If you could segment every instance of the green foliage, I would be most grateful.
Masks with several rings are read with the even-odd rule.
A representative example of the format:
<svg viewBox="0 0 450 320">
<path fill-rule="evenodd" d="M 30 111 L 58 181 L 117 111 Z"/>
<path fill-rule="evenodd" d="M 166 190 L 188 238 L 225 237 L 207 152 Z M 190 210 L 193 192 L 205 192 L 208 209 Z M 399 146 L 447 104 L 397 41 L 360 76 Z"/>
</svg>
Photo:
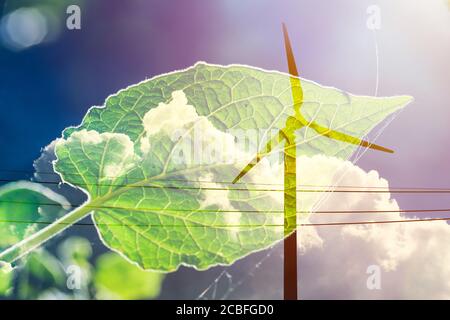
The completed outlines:
<svg viewBox="0 0 450 320">
<path fill-rule="evenodd" d="M 12 289 L 13 273 L 11 269 L 10 269 L 8 265 L 2 265 L 0 262 L 0 297 L 5 296 L 9 296 L 11 293 Z"/>
<path fill-rule="evenodd" d="M 289 75 L 245 66 L 221 66 L 199 63 L 191 68 L 156 77 L 125 89 L 107 99 L 104 107 L 92 107 L 78 127 L 67 128 L 55 146 L 56 160 L 54 167 L 64 181 L 85 191 L 89 196 L 89 201 L 17 246 L 0 253 L 0 260 L 12 262 L 92 212 L 94 222 L 105 245 L 118 252 L 144 269 L 174 272 L 181 264 L 203 269 L 220 264 L 230 264 L 250 253 L 267 247 L 283 237 L 282 198 L 264 190 L 253 190 L 245 184 L 256 180 L 273 183 L 280 168 L 279 157 L 269 157 L 268 161 L 262 161 L 243 178 L 239 190 L 230 188 L 230 183 L 261 147 L 271 140 L 273 134 L 285 126 L 288 118 L 295 115 Z M 302 121 L 313 121 L 322 126 L 359 138 L 363 137 L 384 119 L 410 102 L 413 98 L 406 96 L 379 98 L 352 95 L 334 88 L 321 86 L 313 82 L 301 79 L 304 100 L 301 109 Z M 356 149 L 356 145 L 330 139 L 306 126 L 295 132 L 298 156 L 325 155 L 347 160 Z M 246 150 L 239 142 L 241 132 L 257 131 L 257 141 L 252 141 L 255 150 Z M 311 210 L 315 202 L 302 201 L 305 210 Z M 14 238 L 7 243 L 13 243 L 18 239 Z"/>
<path fill-rule="evenodd" d="M 20 181 L 7 184 L 0 187 L 0 248 L 4 248 L 16 243 L 45 226 L 45 222 L 53 221 L 67 211 L 68 207 L 68 203 L 65 198 L 42 186 L 42 185 L 25 181 Z M 12 288 L 14 277 L 14 270 L 7 264 L 3 265 L 0 261 L 1 268 L 0 269 L 0 296 L 7 296 L 12 294 Z M 33 254 L 28 261 L 30 265 L 30 271 L 35 272 L 40 272 L 44 269 L 36 266 L 39 262 Z M 51 260 L 44 263 L 51 264 Z"/>
<path fill-rule="evenodd" d="M 165 275 L 157 272 L 146 271 L 127 261 L 115 253 L 106 253 L 97 260 L 94 281 L 96 289 L 96 297 L 99 299 L 116 299 L 129 300 L 149 298 L 154 298 L 159 295 L 162 281 Z"/>
<path fill-rule="evenodd" d="M 0 297 L 12 296 L 23 299 L 40 299 L 55 298 L 66 299 L 119 298 L 123 299 L 154 298 L 159 294 L 163 274 L 147 272 L 132 264 L 115 254 L 109 253 L 98 258 L 99 270 L 95 272 L 95 282 L 91 282 L 94 269 L 90 262 L 92 248 L 88 240 L 78 237 L 70 237 L 58 246 L 58 255 L 53 254 L 46 250 L 40 249 L 31 253 L 14 269 L 8 264 L 1 263 L 0 274 Z M 22 181 L 5 185 L 0 188 L 0 242 L 2 246 L 11 245 L 34 233 L 67 211 L 68 203 L 65 199 L 39 184 Z M 82 287 L 78 290 L 69 290 L 66 283 L 67 279 L 66 268 L 71 265 L 75 265 L 82 270 Z M 119 277 L 123 283 L 113 283 Z"/>
<path fill-rule="evenodd" d="M 52 222 L 68 210 L 68 203 L 66 199 L 47 188 L 39 184 L 25 181 L 20 181 L 7 184 L 0 187 L 0 249 L 14 244 L 35 232 L 46 225 L 45 222 Z"/>
<path fill-rule="evenodd" d="M 264 131 L 260 146 L 268 141 L 270 130 L 278 130 L 285 125 L 287 117 L 293 115 L 291 87 L 288 75 L 242 66 L 223 67 L 200 63 L 187 70 L 160 76 L 123 90 L 107 99 L 104 107 L 91 108 L 79 127 L 67 129 L 56 147 L 57 160 L 55 168 L 65 180 L 85 190 L 90 196 L 96 225 L 105 244 L 147 269 L 171 271 L 183 264 L 202 269 L 219 264 L 229 264 L 251 252 L 264 248 L 283 237 L 282 228 L 276 227 L 282 215 L 270 215 L 263 212 L 280 208 L 267 193 L 225 191 L 208 198 L 208 193 L 191 181 L 207 176 L 212 181 L 232 181 L 244 162 L 228 164 L 215 159 L 209 164 L 189 161 L 186 150 L 187 136 L 183 134 L 174 137 L 176 128 L 191 132 L 195 129 L 201 130 L 200 144 L 219 154 L 227 142 L 232 150 L 226 156 L 231 157 L 240 151 L 233 142 L 236 137 L 228 129 L 240 130 L 259 129 Z M 411 97 L 374 98 L 350 95 L 339 90 L 322 86 L 302 79 L 304 95 L 302 113 L 305 118 L 356 137 L 363 137 L 378 123 L 410 101 Z M 358 146 L 325 138 L 312 130 L 305 128 L 296 135 L 300 155 L 325 154 L 347 159 Z M 236 212 L 223 212 L 231 207 Z"/>
<path fill-rule="evenodd" d="M 78 237 L 70 237 L 61 243 L 57 250 L 58 254 L 54 255 L 46 250 L 38 250 L 30 254 L 21 265 L 13 270 L 0 270 L 0 298 L 9 296 L 24 299 L 148 299 L 155 298 L 159 295 L 162 282 L 164 278 L 164 274 L 145 271 L 114 253 L 106 253 L 99 256 L 95 266 L 90 263 L 92 250 L 88 240 Z M 68 267 L 75 265 L 81 269 L 82 282 L 80 288 L 71 290 L 67 286 L 68 275 L 66 271 Z"/>
<path fill-rule="evenodd" d="M 66 276 L 64 267 L 58 259 L 46 250 L 41 249 L 28 255 L 26 259 L 20 267 L 15 269 L 14 271 L 17 275 L 17 279 L 15 283 L 16 287 L 16 294 L 19 299 L 37 299 L 50 288 L 64 288 L 66 281 Z"/>
</svg>

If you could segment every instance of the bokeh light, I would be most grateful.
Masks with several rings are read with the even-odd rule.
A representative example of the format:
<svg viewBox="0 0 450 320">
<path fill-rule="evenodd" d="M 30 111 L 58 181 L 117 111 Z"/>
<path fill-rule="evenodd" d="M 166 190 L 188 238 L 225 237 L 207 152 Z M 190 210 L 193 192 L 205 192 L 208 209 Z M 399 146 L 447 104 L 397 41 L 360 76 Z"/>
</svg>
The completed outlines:
<svg viewBox="0 0 450 320">
<path fill-rule="evenodd" d="M 49 25 L 46 17 L 38 8 L 20 8 L 5 16 L 1 21 L 1 34 L 3 43 L 10 49 L 20 50 L 39 44 L 45 39 L 49 32 Z"/>
</svg>

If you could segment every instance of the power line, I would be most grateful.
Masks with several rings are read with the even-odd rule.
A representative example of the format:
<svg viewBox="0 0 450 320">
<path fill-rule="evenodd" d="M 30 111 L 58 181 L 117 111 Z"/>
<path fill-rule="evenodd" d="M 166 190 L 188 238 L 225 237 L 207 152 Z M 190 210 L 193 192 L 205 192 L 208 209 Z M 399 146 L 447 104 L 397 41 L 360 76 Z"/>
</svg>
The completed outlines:
<svg viewBox="0 0 450 320">
<path fill-rule="evenodd" d="M 102 226 L 125 227 L 131 226 L 150 227 L 176 227 L 189 228 L 193 227 L 206 228 L 249 228 L 272 227 L 284 227 L 284 224 L 253 224 L 235 225 L 229 224 L 203 225 L 199 223 L 197 224 L 123 224 L 119 223 L 115 224 L 107 223 L 84 223 L 80 222 L 72 223 L 62 223 L 63 225 L 88 226 Z M 340 222 L 320 223 L 304 223 L 296 224 L 296 226 L 303 227 L 335 226 L 358 225 L 383 224 L 406 223 L 422 222 L 445 221 L 449 221 L 450 217 L 446 217 L 444 218 L 435 218 L 417 219 L 395 220 L 369 221 Z M 0 223 L 13 223 L 20 224 L 18 223 L 37 224 L 49 225 L 55 222 L 45 221 L 19 220 L 0 220 Z"/>
<path fill-rule="evenodd" d="M 324 188 L 341 188 L 364 189 L 370 189 L 381 190 L 378 192 L 403 193 L 450 193 L 450 187 L 446 188 L 418 187 L 394 187 L 388 188 L 377 186 L 360 186 L 342 185 L 338 186 L 328 185 L 318 185 L 304 184 L 299 187 Z M 159 182 L 174 182 L 197 183 L 222 184 L 237 185 L 250 185 L 273 186 L 283 186 L 282 183 L 249 182 L 238 182 L 234 184 L 230 181 L 216 181 L 200 180 L 178 179 L 163 179 L 152 179 L 152 181 Z M 26 173 L 31 174 L 35 173 L 40 174 L 53 175 L 60 178 L 60 174 L 53 172 L 17 170 L 0 170 L 0 172 L 7 173 Z M 101 176 L 86 174 L 82 175 L 78 173 L 72 173 L 64 172 L 64 175 L 73 176 L 81 176 L 92 177 L 100 179 L 112 179 L 119 178 L 119 176 Z M 93 184 L 80 184 L 87 186 L 117 186 L 132 187 L 128 185 L 116 184 L 112 185 L 91 183 Z M 37 180 L 36 183 L 49 184 L 59 184 L 64 182 Z M 256 191 L 285 191 L 282 189 L 256 189 Z M 141 179 L 128 177 L 123 177 L 128 181 L 141 181 Z M 336 192 L 337 190 L 332 191 L 326 190 L 313 190 L 310 192 Z M 14 179 L 0 179 L 0 182 L 14 182 Z M 231 188 L 214 188 L 212 189 L 226 190 L 230 190 Z M 344 190 L 343 192 L 356 192 L 356 190 Z M 248 191 L 248 188 L 235 189 Z M 148 186 L 151 187 L 158 187 L 156 186 Z"/>
<path fill-rule="evenodd" d="M 109 209 L 114 210 L 114 209 L 140 212 L 184 212 L 207 213 L 248 213 L 269 214 L 284 213 L 284 210 L 224 210 L 220 209 L 216 210 L 212 209 L 182 209 L 158 208 L 144 207 L 140 208 L 117 206 L 97 206 L 86 204 L 70 204 L 64 206 L 74 208 L 84 207 L 94 209 Z M 389 213 L 427 213 L 450 212 L 450 208 L 440 208 L 438 209 L 416 209 L 382 210 L 330 210 L 308 211 L 297 211 L 297 213 L 310 214 L 361 214 L 382 213 L 380 214 Z M 9 200 L 0 200 L 0 203 L 27 204 L 42 206 L 55 206 L 62 207 L 62 205 L 55 202 L 44 202 Z"/>
<path fill-rule="evenodd" d="M 371 193 L 411 194 L 450 194 L 450 189 L 440 189 L 436 188 L 422 189 L 416 189 L 412 188 L 406 189 L 373 189 L 381 187 L 351 187 L 354 188 L 358 188 L 360 189 L 331 189 L 335 186 L 311 186 L 313 188 L 329 188 L 327 189 L 297 189 L 296 191 L 300 193 L 362 193 L 366 194 Z M 189 190 L 229 191 L 267 192 L 284 192 L 284 189 L 256 188 L 230 188 L 182 186 L 174 186 L 172 185 L 168 186 L 156 184 L 152 185 L 138 185 L 140 186 L 123 184 L 77 183 L 77 186 L 83 186 L 87 187 L 91 186 L 104 187 L 139 188 L 158 189 Z M 35 182 L 46 185 L 60 185 L 62 182 L 40 180 Z M 163 181 L 194 182 L 203 183 L 199 181 L 179 180 L 169 180 L 152 180 L 163 182 Z M 11 179 L 0 179 L 0 182 L 14 182 L 17 180 Z M 224 184 L 222 182 L 205 182 L 206 183 Z M 371 189 L 369 190 L 360 190 L 362 189 Z"/>
</svg>

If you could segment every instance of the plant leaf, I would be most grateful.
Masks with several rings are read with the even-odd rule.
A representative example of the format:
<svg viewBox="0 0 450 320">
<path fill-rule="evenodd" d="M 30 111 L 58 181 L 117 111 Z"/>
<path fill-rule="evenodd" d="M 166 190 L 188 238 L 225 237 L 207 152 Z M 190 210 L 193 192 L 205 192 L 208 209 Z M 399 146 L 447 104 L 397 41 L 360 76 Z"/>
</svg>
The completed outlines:
<svg viewBox="0 0 450 320">
<path fill-rule="evenodd" d="M 56 157 L 55 168 L 64 180 L 88 193 L 94 221 L 105 244 L 146 269 L 173 271 L 183 264 L 202 269 L 219 264 L 229 264 L 250 253 L 264 248 L 283 238 L 283 218 L 282 193 L 262 190 L 252 190 L 249 183 L 281 181 L 282 165 L 279 155 L 271 156 L 257 165 L 244 179 L 240 189 L 229 184 L 247 162 L 285 125 L 288 117 L 294 114 L 289 75 L 245 66 L 221 66 L 199 63 L 188 69 L 156 77 L 125 89 L 107 99 L 104 107 L 91 108 L 79 127 L 66 129 L 55 147 Z M 405 106 L 413 98 L 406 96 L 383 98 L 357 96 L 301 79 L 304 100 L 301 111 L 304 119 L 361 138 L 388 116 Z M 306 156 L 321 154 L 346 159 L 356 150 L 357 146 L 329 139 L 307 127 L 297 131 L 298 154 Z M 313 203 L 302 205 L 311 208 Z"/>
<path fill-rule="evenodd" d="M 4 264 L 0 262 L 0 297 L 8 296 L 12 293 L 13 277 L 13 273 L 10 266 L 6 264 Z"/>
<path fill-rule="evenodd" d="M 19 181 L 0 186 L 0 249 L 16 243 L 45 226 L 45 222 L 51 222 L 65 213 L 69 209 L 69 204 L 64 197 L 39 184 L 26 181 Z"/>
<path fill-rule="evenodd" d="M 94 278 L 94 282 L 96 290 L 96 297 L 99 299 L 121 299 L 130 300 L 156 298 L 160 292 L 162 282 L 165 274 L 157 272 L 145 271 L 134 264 L 132 264 L 117 254 L 113 253 L 105 253 L 96 261 L 96 270 Z"/>
</svg>

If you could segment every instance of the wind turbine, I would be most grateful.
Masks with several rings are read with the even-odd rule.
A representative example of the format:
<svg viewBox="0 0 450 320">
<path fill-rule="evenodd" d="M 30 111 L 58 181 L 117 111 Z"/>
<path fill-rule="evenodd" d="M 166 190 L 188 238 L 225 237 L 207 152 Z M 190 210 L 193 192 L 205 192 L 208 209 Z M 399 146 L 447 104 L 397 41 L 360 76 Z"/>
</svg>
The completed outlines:
<svg viewBox="0 0 450 320">
<path fill-rule="evenodd" d="M 286 26 L 283 22 L 282 27 L 286 54 L 290 78 L 291 90 L 293 99 L 294 115 L 287 118 L 285 127 L 279 130 L 278 134 L 268 142 L 264 148 L 258 152 L 256 156 L 238 175 L 233 181 L 233 184 L 237 182 L 261 160 L 265 156 L 271 153 L 272 149 L 282 142 L 285 142 L 283 159 L 284 163 L 284 277 L 284 300 L 298 300 L 297 277 L 297 235 L 296 231 L 297 219 L 297 200 L 296 153 L 295 132 L 305 127 L 313 129 L 320 135 L 336 140 L 384 152 L 392 153 L 394 151 L 358 138 L 331 129 L 323 126 L 313 121 L 308 121 L 301 113 L 301 108 L 303 101 L 303 92 L 300 79 L 287 30 Z"/>
</svg>

